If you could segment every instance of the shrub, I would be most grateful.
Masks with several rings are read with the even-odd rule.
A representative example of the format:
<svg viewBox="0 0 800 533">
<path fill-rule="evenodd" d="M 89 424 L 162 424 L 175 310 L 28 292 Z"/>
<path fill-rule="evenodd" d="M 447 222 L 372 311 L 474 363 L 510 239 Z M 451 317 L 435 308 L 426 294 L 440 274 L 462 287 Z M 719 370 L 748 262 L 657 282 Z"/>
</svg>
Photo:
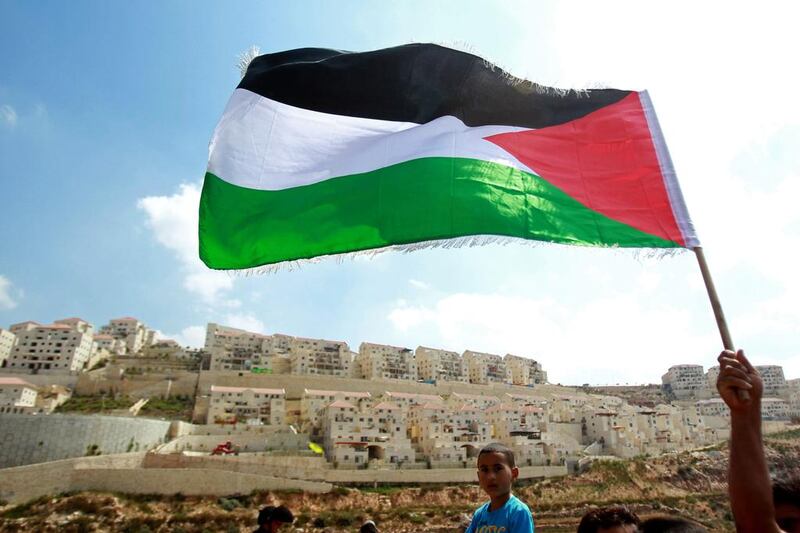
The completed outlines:
<svg viewBox="0 0 800 533">
<path fill-rule="evenodd" d="M 237 499 L 233 498 L 219 498 L 217 504 L 224 510 L 230 512 L 237 508 L 242 507 L 241 503 Z"/>
</svg>

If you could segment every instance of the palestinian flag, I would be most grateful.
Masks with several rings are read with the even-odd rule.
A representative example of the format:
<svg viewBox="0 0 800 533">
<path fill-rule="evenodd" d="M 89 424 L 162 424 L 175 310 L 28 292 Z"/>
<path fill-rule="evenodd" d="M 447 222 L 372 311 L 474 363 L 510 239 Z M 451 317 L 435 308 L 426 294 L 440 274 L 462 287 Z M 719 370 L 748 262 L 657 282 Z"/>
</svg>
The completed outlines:
<svg viewBox="0 0 800 533">
<path fill-rule="evenodd" d="M 513 238 L 592 246 L 678 248 L 698 245 L 648 93 L 619 90 L 561 91 L 518 80 L 474 55 L 431 44 L 414 44 L 364 53 L 309 48 L 264 55 L 253 59 L 227 106 L 213 136 L 200 206 L 200 256 L 207 266 L 218 269 L 242 269 L 295 260 L 396 246 L 414 247 Z"/>
</svg>

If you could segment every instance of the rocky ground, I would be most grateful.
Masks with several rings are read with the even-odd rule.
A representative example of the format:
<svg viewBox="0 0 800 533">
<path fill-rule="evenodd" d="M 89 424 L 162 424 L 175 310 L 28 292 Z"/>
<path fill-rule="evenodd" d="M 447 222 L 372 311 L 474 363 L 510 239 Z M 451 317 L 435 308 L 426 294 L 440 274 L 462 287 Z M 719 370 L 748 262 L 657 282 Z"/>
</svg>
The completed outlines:
<svg viewBox="0 0 800 533">
<path fill-rule="evenodd" d="M 385 532 L 463 532 L 472 511 L 484 499 L 477 486 L 412 488 L 404 487 L 351 488 L 337 487 L 331 494 L 319 495 L 296 492 L 266 492 L 227 498 L 173 496 L 169 497 L 92 493 L 58 495 L 15 506 L 0 507 L 0 532 L 126 532 L 130 533 L 163 532 L 236 532 L 253 530 L 258 507 L 269 504 L 285 504 L 296 513 L 295 531 L 322 533 L 356 531 L 363 520 L 371 517 Z M 725 484 L 727 461 L 726 446 L 653 458 L 638 458 L 628 461 L 596 462 L 580 475 L 520 484 L 514 492 L 534 510 L 537 532 L 574 532 L 581 515 L 592 506 L 625 503 L 643 517 L 659 514 L 678 514 L 695 518 L 714 531 L 733 531 Z M 767 439 L 768 456 L 776 474 L 800 473 L 800 429 L 771 436 Z"/>
</svg>

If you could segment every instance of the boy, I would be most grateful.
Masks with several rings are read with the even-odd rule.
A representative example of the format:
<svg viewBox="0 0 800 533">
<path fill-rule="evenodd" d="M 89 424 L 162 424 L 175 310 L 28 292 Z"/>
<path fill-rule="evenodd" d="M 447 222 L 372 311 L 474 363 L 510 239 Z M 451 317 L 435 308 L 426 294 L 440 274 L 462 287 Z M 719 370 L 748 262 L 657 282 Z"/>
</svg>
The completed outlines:
<svg viewBox="0 0 800 533">
<path fill-rule="evenodd" d="M 277 507 L 269 505 L 260 510 L 258 517 L 258 522 L 259 528 L 252 533 L 277 533 L 284 524 L 291 524 L 294 520 L 294 516 L 288 508 L 282 505 Z"/>
<path fill-rule="evenodd" d="M 513 481 L 518 477 L 519 471 L 515 464 L 514 454 L 510 448 L 498 443 L 492 443 L 481 449 L 478 455 L 478 478 L 480 486 L 487 494 L 491 500 L 475 511 L 466 533 L 533 533 L 534 529 L 533 519 L 529 508 L 522 502 L 510 493 Z"/>
<path fill-rule="evenodd" d="M 641 522 L 637 515 L 624 506 L 615 506 L 611 507 L 599 508 L 588 511 L 582 518 L 576 533 L 635 533 L 639 531 L 638 527 Z"/>
<path fill-rule="evenodd" d="M 737 531 L 741 533 L 800 533 L 800 487 L 792 488 L 792 483 L 781 482 L 771 485 L 762 439 L 761 401 L 763 394 L 763 384 L 760 374 L 751 364 L 742 350 L 735 351 L 725 350 L 719 355 L 720 371 L 717 381 L 717 388 L 721 397 L 730 409 L 731 419 L 730 454 L 728 477 L 730 499 Z M 740 390 L 748 391 L 748 397 L 740 396 Z"/>
</svg>

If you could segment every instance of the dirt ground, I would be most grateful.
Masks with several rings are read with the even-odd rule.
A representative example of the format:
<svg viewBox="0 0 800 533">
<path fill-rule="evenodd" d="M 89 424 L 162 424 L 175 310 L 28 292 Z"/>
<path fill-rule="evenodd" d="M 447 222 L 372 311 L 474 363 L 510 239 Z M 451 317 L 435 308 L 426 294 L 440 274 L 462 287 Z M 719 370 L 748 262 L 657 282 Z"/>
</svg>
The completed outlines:
<svg viewBox="0 0 800 533">
<path fill-rule="evenodd" d="M 325 533 L 353 531 L 366 519 L 374 519 L 382 532 L 463 532 L 473 511 L 485 499 L 476 485 L 411 487 L 383 486 L 364 488 L 336 487 L 332 493 L 320 495 L 297 492 L 260 492 L 228 498 L 83 493 L 56 495 L 20 505 L 0 507 L 0 532 L 68 532 L 184 533 L 253 531 L 258 508 L 268 504 L 285 504 L 295 513 L 296 521 L 287 531 Z M 626 461 L 595 462 L 582 474 L 517 484 L 514 492 L 533 510 L 537 532 L 575 532 L 580 517 L 591 507 L 623 503 L 642 517 L 664 514 L 676 514 L 693 518 L 707 526 L 710 531 L 734 531 L 726 493 L 727 450 L 725 445 L 716 448 L 652 458 L 642 457 Z M 769 437 L 766 442 L 769 458 L 775 475 L 800 473 L 800 429 Z"/>
</svg>

